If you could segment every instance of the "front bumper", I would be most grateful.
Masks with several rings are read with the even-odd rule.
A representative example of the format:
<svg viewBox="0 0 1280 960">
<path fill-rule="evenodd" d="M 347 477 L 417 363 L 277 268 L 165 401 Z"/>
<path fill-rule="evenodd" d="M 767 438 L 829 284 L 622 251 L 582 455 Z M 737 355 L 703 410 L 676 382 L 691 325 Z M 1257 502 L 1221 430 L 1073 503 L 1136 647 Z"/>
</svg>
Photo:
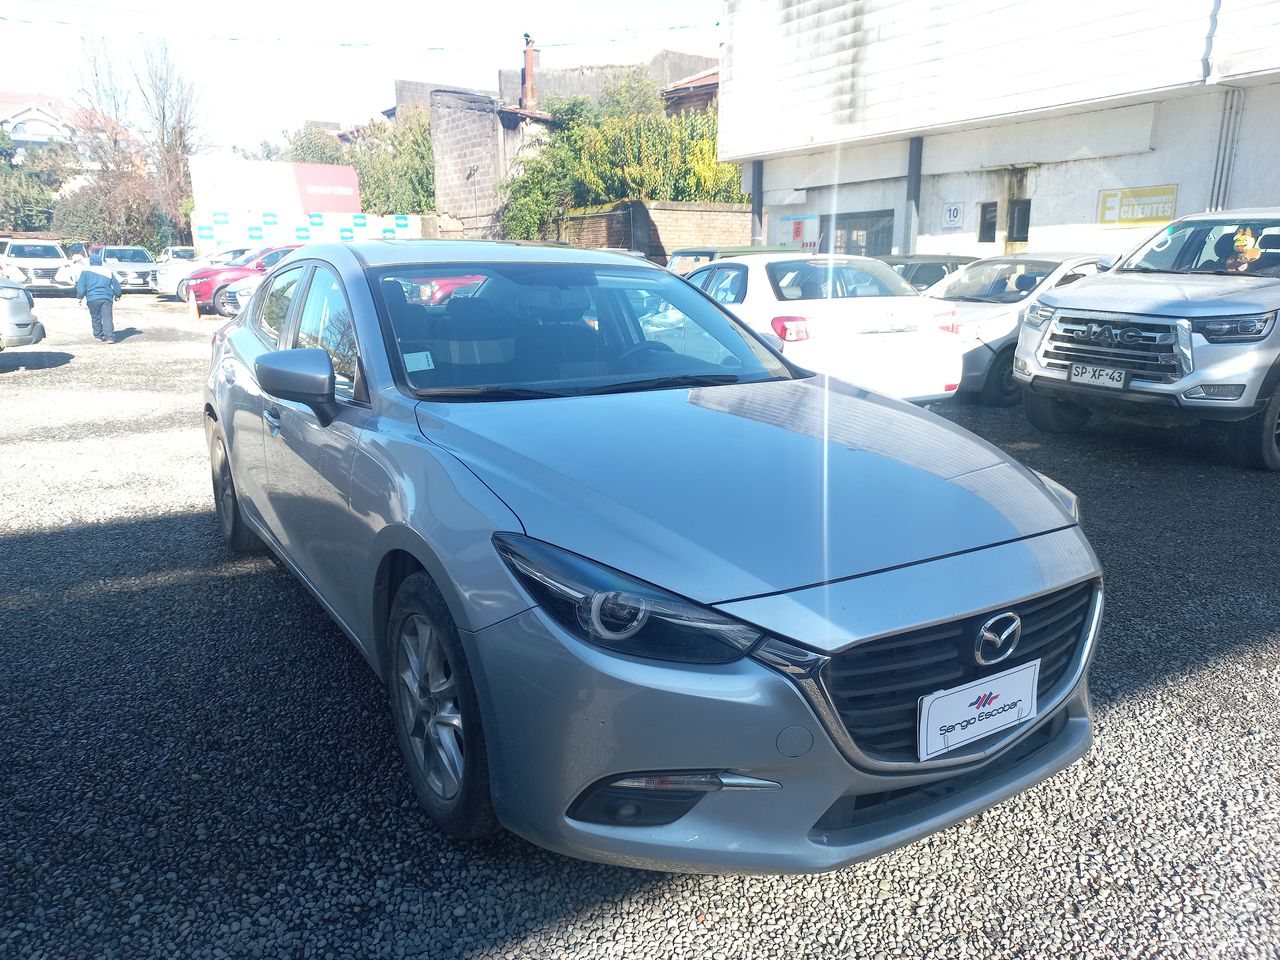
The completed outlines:
<svg viewBox="0 0 1280 960">
<path fill-rule="evenodd" d="M 580 643 L 536 608 L 463 638 L 483 705 L 495 809 L 504 825 L 532 842 L 567 855 L 637 868 L 709 873 L 805 873 L 832 870 L 885 853 L 973 815 L 1060 771 L 1090 750 L 1091 741 L 1086 653 L 1079 672 L 1064 695 L 1008 742 L 968 764 L 886 771 L 868 769 L 853 763 L 791 679 L 752 658 L 725 665 L 679 665 L 624 658 Z M 577 798 L 594 783 L 641 771 L 692 771 L 715 770 L 781 784 L 779 790 L 708 792 L 687 814 L 666 825 L 628 826 L 583 822 L 566 814 Z"/>
<path fill-rule="evenodd" d="M 1274 330 L 1267 339 L 1256 343 L 1211 344 L 1198 334 L 1183 332 L 1186 371 L 1169 383 L 1132 379 L 1123 390 L 1072 383 L 1065 369 L 1048 365 L 1043 358 L 1045 341 L 1056 321 L 1050 320 L 1041 329 L 1023 326 L 1015 353 L 1014 377 L 1034 393 L 1056 396 L 1095 410 L 1115 410 L 1153 417 L 1163 415 L 1177 421 L 1187 420 L 1240 421 L 1260 412 L 1280 382 L 1280 331 Z M 1240 398 L 1233 400 L 1187 398 L 1185 394 L 1194 388 L 1222 384 L 1244 385 Z"/>
</svg>

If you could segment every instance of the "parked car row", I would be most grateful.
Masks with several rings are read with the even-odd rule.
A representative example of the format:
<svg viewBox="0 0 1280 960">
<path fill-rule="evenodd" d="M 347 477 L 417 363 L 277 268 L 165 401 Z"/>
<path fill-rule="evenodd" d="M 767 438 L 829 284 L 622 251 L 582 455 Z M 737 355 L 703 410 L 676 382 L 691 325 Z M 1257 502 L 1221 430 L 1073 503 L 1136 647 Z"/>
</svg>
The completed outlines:
<svg viewBox="0 0 1280 960">
<path fill-rule="evenodd" d="M 0 238 L 0 277 L 19 283 L 28 290 L 38 292 L 65 292 L 74 288 L 77 268 L 74 258 L 101 254 L 104 265 L 113 269 L 124 292 L 149 292 L 157 290 L 157 273 L 162 264 L 190 262 L 196 253 L 193 247 L 166 247 L 157 261 L 145 247 L 134 245 L 104 245 L 78 241 L 64 245 L 54 241 Z"/>
</svg>

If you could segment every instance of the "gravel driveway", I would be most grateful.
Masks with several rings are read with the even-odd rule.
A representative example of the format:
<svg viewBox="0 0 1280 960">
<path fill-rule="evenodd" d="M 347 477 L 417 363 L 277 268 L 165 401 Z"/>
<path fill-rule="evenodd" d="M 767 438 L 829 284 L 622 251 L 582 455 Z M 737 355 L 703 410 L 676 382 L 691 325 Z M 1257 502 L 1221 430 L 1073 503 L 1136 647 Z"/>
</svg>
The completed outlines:
<svg viewBox="0 0 1280 960">
<path fill-rule="evenodd" d="M 976 818 L 898 852 L 832 875 L 790 878 L 682 877 L 606 868 L 545 853 L 509 836 L 461 848 L 434 831 L 416 805 L 396 752 L 383 690 L 357 653 L 291 577 L 266 559 L 231 560 L 215 534 L 198 395 L 215 320 L 189 321 L 181 307 L 134 295 L 119 305 L 117 328 L 137 330 L 113 347 L 91 341 L 87 313 L 72 300 L 40 300 L 47 342 L 0 353 L 0 650 L 0 957 L 751 957 L 1280 956 L 1280 477 L 1226 468 L 1221 439 L 1210 432 L 1157 433 L 1115 424 L 1052 443 L 1032 432 L 1019 412 L 956 405 L 944 412 L 1082 494 L 1086 527 L 1109 575 L 1108 617 L 1093 680 L 1098 720 L 1095 752 L 1056 778 Z"/>
</svg>

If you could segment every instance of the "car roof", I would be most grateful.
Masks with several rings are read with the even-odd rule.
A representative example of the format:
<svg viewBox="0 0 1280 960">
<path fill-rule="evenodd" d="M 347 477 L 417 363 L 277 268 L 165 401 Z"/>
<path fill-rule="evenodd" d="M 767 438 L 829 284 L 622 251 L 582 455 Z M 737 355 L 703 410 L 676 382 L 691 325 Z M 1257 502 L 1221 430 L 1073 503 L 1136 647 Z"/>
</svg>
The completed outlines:
<svg viewBox="0 0 1280 960">
<path fill-rule="evenodd" d="M 1203 212 L 1193 214 L 1179 218 L 1179 220 L 1210 220 L 1215 221 L 1261 219 L 1280 219 L 1280 207 L 1255 207 Z"/>
<path fill-rule="evenodd" d="M 873 256 L 872 259 L 877 259 L 889 264 L 908 263 L 962 262 L 971 262 L 977 260 L 977 257 L 966 255 L 932 254 L 913 254 L 911 255 L 891 255 Z"/>
<path fill-rule="evenodd" d="M 340 243 L 321 243 L 302 247 L 302 258 L 313 257 L 335 261 L 352 256 L 365 267 L 378 267 L 412 263 L 569 263 L 583 265 L 645 267 L 664 272 L 662 268 L 628 254 L 556 245 L 506 241 L 450 240 L 371 240 Z"/>
<path fill-rule="evenodd" d="M 727 263 L 770 263 L 796 261 L 831 261 L 853 263 L 874 263 L 884 266 L 884 261 L 874 257 L 840 254 L 817 253 L 801 250 L 795 250 L 787 253 L 752 254 L 717 260 L 713 265 L 721 265 Z M 708 265 L 699 265 L 699 269 L 705 269 Z"/>
<path fill-rule="evenodd" d="M 1055 262 L 1060 263 L 1077 259 L 1097 259 L 1104 254 L 1085 252 L 1038 252 L 1036 253 L 1001 254 L 994 254 L 974 262 L 984 262 L 992 260 L 1011 261 L 1017 262 L 1024 261 Z"/>
</svg>

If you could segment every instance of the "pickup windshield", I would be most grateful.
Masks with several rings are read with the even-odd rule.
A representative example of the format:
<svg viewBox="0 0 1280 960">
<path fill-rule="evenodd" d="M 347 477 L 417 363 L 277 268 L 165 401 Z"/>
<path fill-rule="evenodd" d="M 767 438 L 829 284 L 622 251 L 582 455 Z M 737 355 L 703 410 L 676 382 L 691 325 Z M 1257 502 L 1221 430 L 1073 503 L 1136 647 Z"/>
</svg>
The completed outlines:
<svg viewBox="0 0 1280 960">
<path fill-rule="evenodd" d="M 1199 219 L 1172 222 L 1131 254 L 1118 269 L 1123 272 L 1170 273 L 1178 274 L 1195 273 L 1272 277 L 1280 277 L 1280 220 Z"/>
<path fill-rule="evenodd" d="M 136 247 L 106 247 L 102 252 L 103 259 L 120 263 L 153 263 L 150 253 L 142 248 Z"/>
<path fill-rule="evenodd" d="M 377 293 L 387 325 L 393 367 L 399 367 L 406 385 L 423 400 L 459 402 L 505 401 L 699 387 L 791 378 L 790 369 L 771 350 L 678 277 L 656 268 L 559 263 L 437 264 L 404 264 L 369 271 L 370 285 Z"/>
</svg>

